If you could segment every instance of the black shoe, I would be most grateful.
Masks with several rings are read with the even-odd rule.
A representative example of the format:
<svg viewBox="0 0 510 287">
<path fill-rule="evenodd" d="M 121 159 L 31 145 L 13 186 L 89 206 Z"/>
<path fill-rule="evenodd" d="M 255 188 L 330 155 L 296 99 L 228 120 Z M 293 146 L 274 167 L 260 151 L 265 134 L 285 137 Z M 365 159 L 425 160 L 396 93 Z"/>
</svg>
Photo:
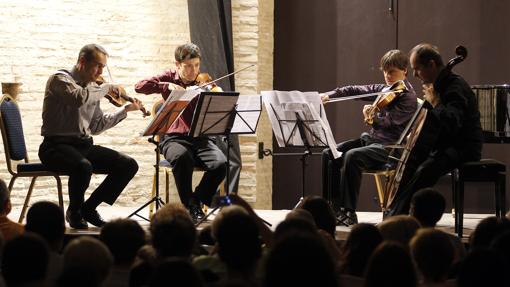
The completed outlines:
<svg viewBox="0 0 510 287">
<path fill-rule="evenodd" d="M 338 213 L 337 217 L 337 221 L 341 224 L 347 226 L 358 224 L 358 220 L 357 215 L 355 211 L 347 210 L 342 210 Z"/>
<path fill-rule="evenodd" d="M 67 209 L 66 214 L 66 220 L 69 224 L 71 228 L 78 229 L 88 229 L 88 225 L 86 221 L 83 218 L 79 210 L 78 211 L 74 211 Z"/>
<path fill-rule="evenodd" d="M 202 209 L 199 204 L 194 203 L 190 203 L 188 207 L 189 212 L 194 222 L 197 222 L 201 220 L 205 217 L 205 215 Z"/>
<path fill-rule="evenodd" d="M 82 209 L 81 213 L 84 220 L 88 222 L 97 227 L 101 227 L 105 225 L 106 223 L 100 215 L 95 209 L 92 210 Z"/>
</svg>

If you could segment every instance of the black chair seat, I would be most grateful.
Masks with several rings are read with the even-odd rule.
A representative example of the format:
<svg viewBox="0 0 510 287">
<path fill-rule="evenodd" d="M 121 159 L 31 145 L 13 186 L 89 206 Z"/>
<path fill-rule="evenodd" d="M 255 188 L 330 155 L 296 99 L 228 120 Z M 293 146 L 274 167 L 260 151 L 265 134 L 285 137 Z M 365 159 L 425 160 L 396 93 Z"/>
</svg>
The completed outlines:
<svg viewBox="0 0 510 287">
<path fill-rule="evenodd" d="M 17 165 L 17 171 L 18 173 L 29 172 L 44 172 L 48 171 L 47 167 L 44 164 L 40 163 L 22 163 Z"/>
<path fill-rule="evenodd" d="M 479 161 L 468 162 L 464 163 L 459 169 L 459 177 L 465 181 L 493 181 L 496 175 L 506 171 L 506 167 L 504 163 L 493 159 L 483 159 Z"/>
</svg>

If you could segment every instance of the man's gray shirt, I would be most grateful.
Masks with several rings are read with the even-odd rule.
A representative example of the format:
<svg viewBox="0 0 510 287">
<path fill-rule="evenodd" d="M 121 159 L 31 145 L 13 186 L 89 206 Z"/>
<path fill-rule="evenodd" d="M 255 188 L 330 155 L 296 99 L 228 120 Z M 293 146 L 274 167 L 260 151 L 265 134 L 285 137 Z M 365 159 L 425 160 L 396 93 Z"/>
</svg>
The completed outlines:
<svg viewBox="0 0 510 287">
<path fill-rule="evenodd" d="M 99 85 L 94 82 L 83 85 L 75 68 L 69 71 L 65 70 L 60 70 L 50 77 L 46 85 L 43 107 L 42 117 L 43 121 L 41 132 L 41 136 L 62 136 L 85 137 L 92 135 L 96 135 L 114 126 L 128 116 L 124 108 L 120 109 L 114 113 L 110 114 L 104 114 L 100 108 L 100 101 L 107 93 L 112 85 L 106 84 Z"/>
</svg>

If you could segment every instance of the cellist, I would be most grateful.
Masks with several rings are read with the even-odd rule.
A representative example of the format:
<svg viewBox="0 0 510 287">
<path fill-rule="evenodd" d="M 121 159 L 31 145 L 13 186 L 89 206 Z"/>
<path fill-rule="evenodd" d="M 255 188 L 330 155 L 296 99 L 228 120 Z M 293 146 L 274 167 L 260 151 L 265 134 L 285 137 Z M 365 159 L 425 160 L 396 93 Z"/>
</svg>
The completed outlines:
<svg viewBox="0 0 510 287">
<path fill-rule="evenodd" d="M 334 161 L 329 149 L 324 150 L 322 158 L 323 192 L 325 197 L 331 196 L 333 207 L 339 223 L 349 226 L 357 223 L 357 216 L 355 212 L 357 205 L 362 173 L 365 170 L 382 169 L 387 162 L 389 152 L 383 145 L 395 143 L 416 110 L 417 106 L 416 95 L 411 85 L 406 79 L 408 64 L 408 58 L 406 54 L 398 50 L 390 50 L 381 57 L 380 66 L 384 76 L 385 84 L 379 84 L 359 86 L 347 86 L 339 88 L 321 95 L 323 102 L 333 101 L 337 98 L 383 91 L 398 81 L 403 81 L 405 85 L 405 90 L 397 95 L 392 102 L 380 110 L 375 109 L 376 103 L 364 106 L 362 112 L 366 122 L 370 127 L 369 133 L 363 132 L 359 138 L 348 140 L 337 145 L 337 150 L 343 153 L 341 157 Z M 374 101 L 374 97 L 366 99 Z"/>
<path fill-rule="evenodd" d="M 413 194 L 420 189 L 433 186 L 441 177 L 460 165 L 464 162 L 480 160 L 483 141 L 483 136 L 480 123 L 480 114 L 475 96 L 468 83 L 460 76 L 452 73 L 451 68 L 445 66 L 437 47 L 427 43 L 422 43 L 414 47 L 410 53 L 410 63 L 413 70 L 413 75 L 421 80 L 424 96 L 428 110 L 428 116 L 437 118 L 437 138 L 425 160 L 411 171 L 405 171 L 411 175 L 409 179 L 403 178 L 394 200 L 390 207 L 389 215 L 404 214 L 409 214 L 410 202 Z"/>
</svg>

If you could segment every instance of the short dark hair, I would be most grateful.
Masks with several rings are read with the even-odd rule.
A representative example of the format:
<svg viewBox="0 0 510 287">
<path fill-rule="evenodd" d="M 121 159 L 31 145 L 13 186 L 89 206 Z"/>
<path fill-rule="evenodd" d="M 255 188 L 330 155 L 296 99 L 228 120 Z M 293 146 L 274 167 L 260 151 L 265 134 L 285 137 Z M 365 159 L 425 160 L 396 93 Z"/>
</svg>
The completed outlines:
<svg viewBox="0 0 510 287">
<path fill-rule="evenodd" d="M 412 197 L 411 201 L 412 211 L 411 215 L 419 221 L 422 226 L 427 227 L 434 227 L 441 218 L 444 212 L 445 208 L 445 200 L 442 194 L 433 188 L 425 188 L 416 192 Z"/>
<path fill-rule="evenodd" d="M 2 259 L 2 274 L 8 286 L 19 286 L 26 283 L 40 281 L 44 280 L 46 274 L 49 257 L 49 250 L 47 244 L 41 237 L 33 233 L 27 232 L 14 238 L 6 243 Z"/>
<path fill-rule="evenodd" d="M 100 240 L 108 247 L 114 258 L 115 264 L 132 263 L 135 258 L 138 251 L 145 243 L 145 233 L 139 223 L 130 219 L 117 219 L 107 223 L 101 230 L 100 235 Z"/>
<path fill-rule="evenodd" d="M 444 63 L 437 47 L 433 45 L 426 43 L 422 43 L 417 45 L 409 52 L 411 56 L 414 52 L 418 64 L 423 65 L 427 65 L 430 61 L 431 60 L 435 62 L 438 67 L 443 67 Z"/>
<path fill-rule="evenodd" d="M 328 203 L 322 197 L 316 196 L 309 196 L 304 199 L 303 203 L 301 208 L 308 211 L 313 217 L 318 228 L 323 230 L 327 232 L 335 238 L 336 222 L 336 218 L 334 212 Z"/>
<path fill-rule="evenodd" d="M 181 62 L 187 60 L 195 58 L 201 58 L 201 54 L 200 49 L 196 44 L 191 43 L 187 43 L 177 47 L 175 50 L 175 59 L 177 62 Z"/>
<path fill-rule="evenodd" d="M 95 54 L 97 52 L 99 52 L 107 56 L 109 56 L 109 55 L 105 49 L 101 46 L 97 44 L 87 44 L 80 49 L 78 60 L 83 57 L 87 62 L 94 60 Z"/>
<path fill-rule="evenodd" d="M 380 69 L 384 71 L 385 71 L 392 67 L 395 67 L 401 70 L 405 70 L 408 68 L 409 64 L 409 59 L 407 55 L 401 51 L 399 50 L 391 50 L 387 52 L 381 57 L 380 64 Z"/>
<path fill-rule="evenodd" d="M 64 238 L 65 227 L 64 214 L 61 208 L 57 205 L 51 202 L 45 201 L 34 203 L 28 211 L 27 216 L 27 222 L 25 228 L 27 231 L 31 231 L 38 234 L 46 240 L 51 245 L 56 243 Z"/>
</svg>

